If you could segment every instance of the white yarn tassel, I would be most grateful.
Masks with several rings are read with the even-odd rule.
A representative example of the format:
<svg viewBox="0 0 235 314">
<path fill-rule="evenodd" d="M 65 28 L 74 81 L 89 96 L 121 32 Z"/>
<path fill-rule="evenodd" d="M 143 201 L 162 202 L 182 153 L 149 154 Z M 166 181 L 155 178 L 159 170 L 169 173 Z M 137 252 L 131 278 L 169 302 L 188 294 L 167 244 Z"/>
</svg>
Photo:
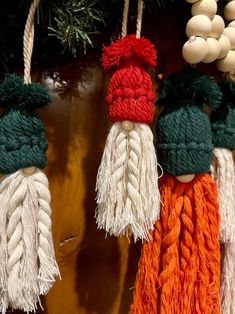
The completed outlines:
<svg viewBox="0 0 235 314">
<path fill-rule="evenodd" d="M 231 151 L 225 148 L 215 148 L 213 152 L 213 159 L 211 167 L 211 172 L 213 179 L 215 182 L 218 190 L 218 194 L 220 213 L 220 233 L 219 231 L 220 241 L 223 243 L 234 240 L 235 242 L 235 171 L 232 153 Z"/>
<path fill-rule="evenodd" d="M 233 243 L 228 243 L 224 244 L 224 256 L 222 272 L 221 277 L 221 286 L 220 290 L 221 308 L 223 314 L 235 314 L 235 242 L 231 242 Z"/>
<path fill-rule="evenodd" d="M 213 158 L 211 168 L 211 173 L 217 187 L 218 192 L 220 215 L 220 241 L 223 243 L 224 255 L 222 266 L 221 280 L 220 297 L 221 309 L 223 314 L 235 314 L 235 238 L 235 170 L 232 152 L 225 148 L 215 148 L 213 152 Z"/>
<path fill-rule="evenodd" d="M 48 291 L 54 281 L 54 277 L 59 275 L 59 271 L 55 259 L 51 233 L 51 223 L 50 218 L 51 210 L 49 204 L 50 200 L 50 196 L 47 179 L 44 173 L 38 169 L 29 174 L 22 169 L 12 174 L 6 176 L 0 183 L 0 198 L 4 206 L 2 216 L 5 226 L 1 226 L 0 231 L 1 240 L 6 233 L 7 237 L 1 245 L 5 243 L 7 250 L 7 257 L 5 258 L 6 268 L 6 285 L 6 299 L 2 305 L 2 313 L 5 313 L 8 305 L 14 309 L 20 309 L 26 312 L 36 311 L 39 299 L 39 295 Z M 4 246 L 0 251 L 4 250 Z"/>
<path fill-rule="evenodd" d="M 154 222 L 159 218 L 160 204 L 160 198 L 158 188 L 157 158 L 153 143 L 153 136 L 151 130 L 148 125 L 140 123 L 135 123 L 133 129 L 129 131 L 124 130 L 120 122 L 116 122 L 112 127 L 108 136 L 100 167 L 98 172 L 96 189 L 97 191 L 97 200 L 98 206 L 96 212 L 96 218 L 99 229 L 103 229 L 112 235 L 118 236 L 123 235 L 129 237 L 133 235 L 135 241 L 139 239 L 150 239 L 149 231 L 153 229 Z"/>
<path fill-rule="evenodd" d="M 58 267 L 55 258 L 52 235 L 51 230 L 51 215 L 52 211 L 50 205 L 51 198 L 50 193 L 48 187 L 48 181 L 46 176 L 42 171 L 38 171 L 34 176 L 35 185 L 37 190 L 38 204 L 39 208 L 38 215 L 38 230 L 39 234 L 38 245 L 39 270 L 38 274 L 39 282 L 39 290 L 40 294 L 46 294 L 52 286 L 55 280 L 55 277 L 60 276 Z"/>
</svg>

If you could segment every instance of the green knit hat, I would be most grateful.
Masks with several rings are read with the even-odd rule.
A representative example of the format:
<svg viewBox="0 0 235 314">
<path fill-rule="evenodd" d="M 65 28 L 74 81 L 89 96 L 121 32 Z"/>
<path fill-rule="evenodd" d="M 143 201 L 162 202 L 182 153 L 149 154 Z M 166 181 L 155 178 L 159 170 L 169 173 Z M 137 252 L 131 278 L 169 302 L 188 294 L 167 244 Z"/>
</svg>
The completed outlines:
<svg viewBox="0 0 235 314">
<path fill-rule="evenodd" d="M 24 84 L 23 79 L 15 75 L 9 75 L 0 86 L 0 105 L 7 111 L 0 117 L 0 173 L 7 174 L 17 171 L 18 169 L 33 166 L 43 168 L 46 164 L 47 159 L 45 153 L 47 148 L 47 144 L 44 126 L 38 114 L 32 112 L 32 110 L 46 105 L 50 102 L 50 97 L 46 89 L 45 89 L 39 84 L 34 83 L 30 84 Z"/>
<path fill-rule="evenodd" d="M 190 174 L 197 174 L 209 172 L 212 151 L 213 147 L 211 130 L 208 116 L 203 110 L 203 104 L 205 103 L 213 109 L 218 108 L 221 98 L 221 93 L 219 88 L 209 76 L 203 74 L 196 69 L 191 67 L 187 67 L 182 70 L 173 74 L 165 80 L 163 87 L 158 96 L 157 103 L 160 106 L 165 106 L 159 118 L 157 129 L 158 137 L 158 143 L 157 145 L 159 162 L 165 172 L 169 173 L 175 176 Z"/>
<path fill-rule="evenodd" d="M 218 110 L 211 115 L 211 125 L 213 137 L 213 142 L 215 147 L 227 148 L 231 150 L 235 149 L 235 83 L 230 81 L 225 81 L 220 84 L 222 95 L 222 102 Z"/>
</svg>

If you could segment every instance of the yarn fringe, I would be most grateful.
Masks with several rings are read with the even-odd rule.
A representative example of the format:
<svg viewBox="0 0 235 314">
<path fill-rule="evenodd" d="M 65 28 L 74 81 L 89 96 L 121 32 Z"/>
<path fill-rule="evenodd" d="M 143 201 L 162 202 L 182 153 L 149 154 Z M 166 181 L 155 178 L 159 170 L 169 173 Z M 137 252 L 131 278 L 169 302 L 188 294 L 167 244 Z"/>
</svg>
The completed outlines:
<svg viewBox="0 0 235 314">
<path fill-rule="evenodd" d="M 217 186 L 220 214 L 220 241 L 222 242 L 223 258 L 221 277 L 220 299 L 221 307 L 222 314 L 235 314 L 235 263 L 234 265 L 235 257 L 235 170 L 232 152 L 228 149 L 224 148 L 215 148 L 213 152 L 213 158 L 211 168 L 212 176 Z"/>
<path fill-rule="evenodd" d="M 0 246 L 0 274 L 1 296 L 0 311 L 5 314 L 8 307 L 22 310 L 26 312 L 35 312 L 37 308 L 37 303 L 39 300 L 39 295 L 46 293 L 53 284 L 55 276 L 59 276 L 59 270 L 55 260 L 51 231 L 51 223 L 50 194 L 48 188 L 48 182 L 44 173 L 39 168 L 32 174 L 26 174 L 22 169 L 14 173 L 6 176 L 0 182 L 1 219 L 0 232 L 1 243 Z"/>
<path fill-rule="evenodd" d="M 220 230 L 219 234 L 220 240 L 223 243 L 235 241 L 235 171 L 232 153 L 231 151 L 225 148 L 215 148 L 213 151 L 213 157 L 211 167 L 211 171 L 212 177 L 216 184 L 218 192 L 219 207 L 220 213 Z"/>
<path fill-rule="evenodd" d="M 99 229 L 104 229 L 111 235 L 119 236 L 126 235 L 127 237 L 134 236 L 134 241 L 141 239 L 151 239 L 150 230 L 153 230 L 154 223 L 159 217 L 160 205 L 160 198 L 158 190 L 158 183 L 157 160 L 155 150 L 153 144 L 153 135 L 148 125 L 140 123 L 135 123 L 134 128 L 129 132 L 124 130 L 120 122 L 116 122 L 112 127 L 108 136 L 100 167 L 98 172 L 96 189 L 97 193 L 97 202 L 96 219 Z"/>
<path fill-rule="evenodd" d="M 197 175 L 193 181 L 187 184 L 178 182 L 175 178 L 165 174 L 161 180 L 161 194 L 162 202 L 160 219 L 155 225 L 153 240 L 143 244 L 135 285 L 133 302 L 129 314 L 155 313 L 164 314 L 177 314 L 181 313 L 188 314 L 220 314 L 219 296 L 220 276 L 220 251 L 218 238 L 219 226 L 219 220 L 216 188 L 209 174 Z"/>
<path fill-rule="evenodd" d="M 222 271 L 221 276 L 220 300 L 221 304 L 221 309 L 223 314 L 235 314 L 235 288 L 234 290 L 235 284 L 235 263 L 234 265 L 235 257 L 235 243 L 233 242 L 231 243 L 227 243 L 222 245 L 223 252 L 224 254 Z"/>
</svg>

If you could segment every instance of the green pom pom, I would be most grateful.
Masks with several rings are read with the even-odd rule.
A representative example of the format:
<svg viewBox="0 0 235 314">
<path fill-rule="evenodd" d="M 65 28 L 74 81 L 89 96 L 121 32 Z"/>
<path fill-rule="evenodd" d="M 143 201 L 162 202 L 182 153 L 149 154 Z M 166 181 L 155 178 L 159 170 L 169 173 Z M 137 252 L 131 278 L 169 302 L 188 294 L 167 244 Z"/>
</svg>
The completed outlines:
<svg viewBox="0 0 235 314">
<path fill-rule="evenodd" d="M 0 86 L 0 106 L 8 109 L 15 108 L 22 108 L 26 109 L 31 110 L 42 107 L 49 104 L 51 100 L 50 96 L 47 90 L 38 83 L 24 84 L 22 77 L 13 74 L 8 76 L 5 80 Z"/>
<path fill-rule="evenodd" d="M 163 105 L 167 107 L 172 108 L 180 107 L 184 105 L 194 105 L 202 107 L 204 102 L 208 105 L 213 109 L 216 109 L 219 105 L 221 101 L 221 93 L 219 88 L 217 84 L 208 76 L 202 73 L 198 70 L 189 66 L 184 69 L 174 73 L 165 80 L 157 100 L 158 105 Z"/>
</svg>

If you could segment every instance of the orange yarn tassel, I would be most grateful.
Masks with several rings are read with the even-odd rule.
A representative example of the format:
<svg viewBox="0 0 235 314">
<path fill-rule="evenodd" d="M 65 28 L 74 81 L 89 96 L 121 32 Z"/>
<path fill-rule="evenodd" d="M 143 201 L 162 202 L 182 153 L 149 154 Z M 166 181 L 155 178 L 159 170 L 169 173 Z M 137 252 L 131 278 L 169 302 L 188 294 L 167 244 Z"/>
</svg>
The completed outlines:
<svg viewBox="0 0 235 314">
<path fill-rule="evenodd" d="M 216 188 L 209 174 L 196 175 L 192 182 L 186 184 L 178 182 L 173 176 L 165 175 L 161 182 L 161 195 L 162 199 L 161 218 L 155 225 L 152 242 L 144 242 L 143 246 L 136 279 L 133 303 L 130 310 L 130 314 L 182 314 L 220 314 L 219 299 L 220 271 L 220 251 L 218 238 L 219 220 Z"/>
</svg>

